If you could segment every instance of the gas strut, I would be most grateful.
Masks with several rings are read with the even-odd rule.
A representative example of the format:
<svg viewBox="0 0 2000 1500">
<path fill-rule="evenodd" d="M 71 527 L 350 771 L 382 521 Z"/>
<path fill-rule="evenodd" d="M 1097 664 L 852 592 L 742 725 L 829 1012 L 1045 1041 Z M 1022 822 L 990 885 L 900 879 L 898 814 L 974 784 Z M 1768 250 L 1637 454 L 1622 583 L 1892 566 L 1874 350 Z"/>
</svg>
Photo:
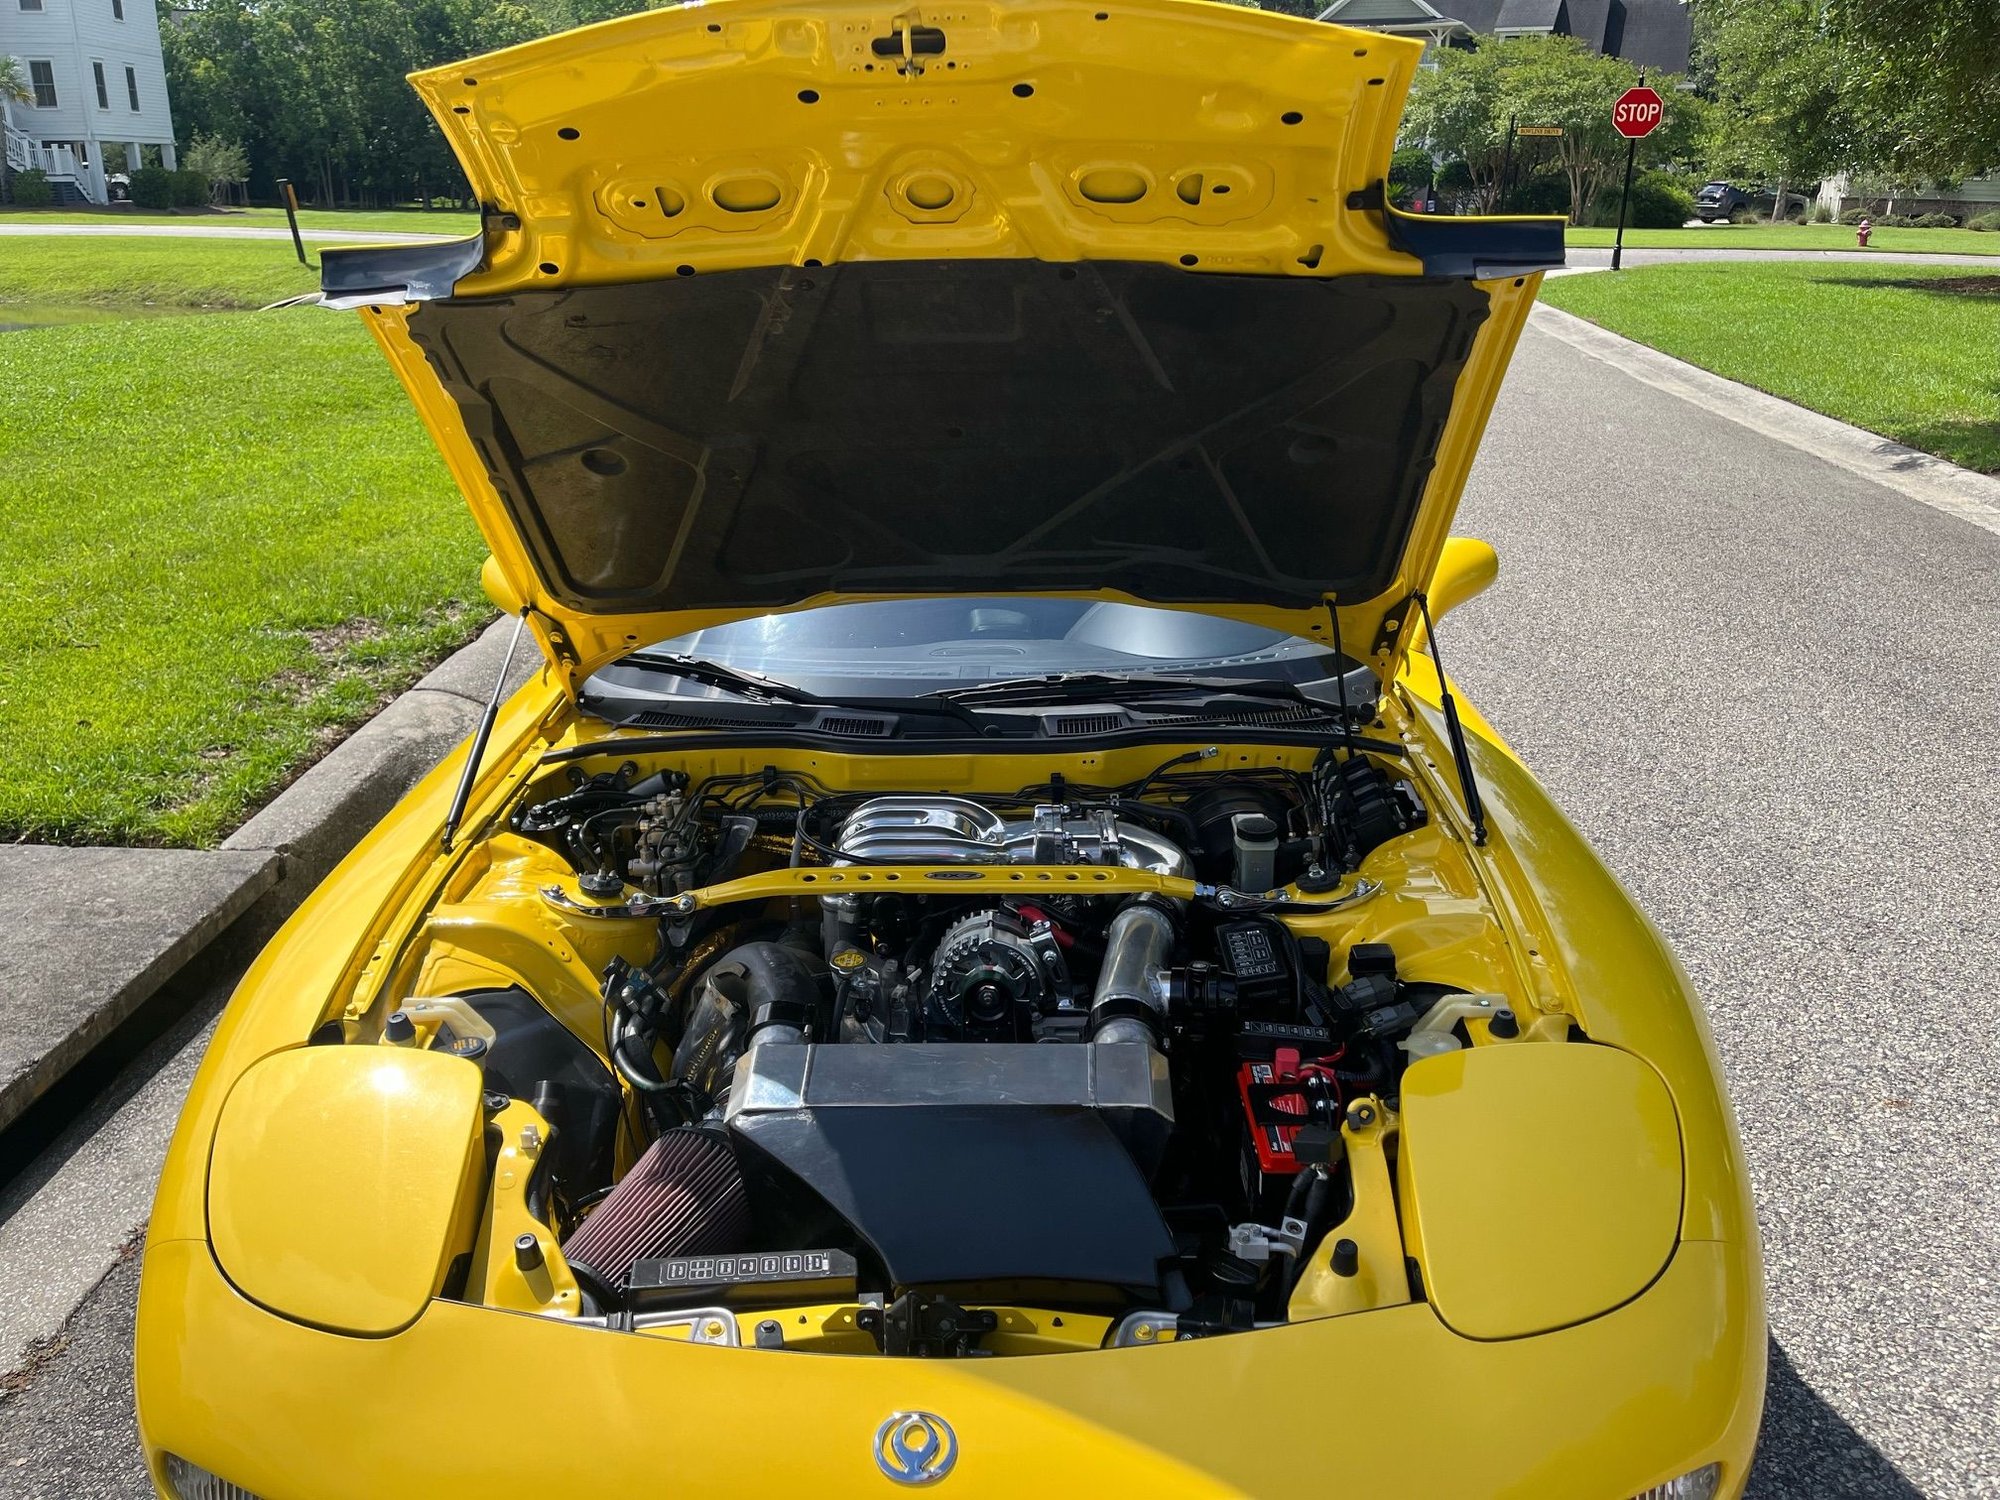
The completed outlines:
<svg viewBox="0 0 2000 1500">
<path fill-rule="evenodd" d="M 466 762 L 442 830 L 441 845 L 443 852 L 450 853 L 500 708 L 506 682 L 520 637 L 526 625 L 527 613 L 525 607 L 517 620 L 488 702 L 475 731 Z"/>
<path fill-rule="evenodd" d="M 1426 595 L 1419 591 L 1414 596 L 1422 614 L 1429 652 L 1438 677 L 1442 710 L 1462 790 L 1464 805 L 1473 833 L 1473 843 L 1483 847 L 1488 837 L 1484 810 L 1472 764 L 1468 745 L 1442 663 Z"/>
</svg>

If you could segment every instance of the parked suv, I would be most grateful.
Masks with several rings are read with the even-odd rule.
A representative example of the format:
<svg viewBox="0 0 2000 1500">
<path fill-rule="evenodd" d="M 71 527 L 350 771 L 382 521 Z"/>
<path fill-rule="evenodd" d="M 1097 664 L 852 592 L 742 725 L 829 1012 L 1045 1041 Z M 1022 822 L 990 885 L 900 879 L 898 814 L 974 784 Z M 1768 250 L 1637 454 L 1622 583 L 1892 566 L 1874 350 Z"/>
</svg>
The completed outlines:
<svg viewBox="0 0 2000 1500">
<path fill-rule="evenodd" d="M 1751 192 L 1724 181 L 1710 181 L 1698 191 L 1695 198 L 1697 216 L 1704 224 L 1725 221 L 1741 208 L 1769 215 L 1776 204 L 1777 196 L 1773 189 L 1763 188 Z M 1805 209 L 1807 200 L 1801 195 L 1788 192 L 1785 196 L 1785 214 Z"/>
</svg>

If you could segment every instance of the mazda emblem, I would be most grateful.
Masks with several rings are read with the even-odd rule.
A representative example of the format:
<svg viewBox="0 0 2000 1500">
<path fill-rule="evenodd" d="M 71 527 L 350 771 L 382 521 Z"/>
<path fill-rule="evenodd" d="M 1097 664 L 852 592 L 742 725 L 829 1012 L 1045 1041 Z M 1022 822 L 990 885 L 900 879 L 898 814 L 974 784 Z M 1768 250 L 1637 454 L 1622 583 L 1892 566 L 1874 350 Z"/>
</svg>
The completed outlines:
<svg viewBox="0 0 2000 1500">
<path fill-rule="evenodd" d="M 933 1483 L 945 1477 L 953 1467 L 959 1449 L 954 1431 L 940 1416 L 924 1411 L 895 1412 L 877 1428 L 874 1441 L 874 1454 L 877 1465 L 886 1476 L 899 1483 L 913 1486 Z"/>
</svg>

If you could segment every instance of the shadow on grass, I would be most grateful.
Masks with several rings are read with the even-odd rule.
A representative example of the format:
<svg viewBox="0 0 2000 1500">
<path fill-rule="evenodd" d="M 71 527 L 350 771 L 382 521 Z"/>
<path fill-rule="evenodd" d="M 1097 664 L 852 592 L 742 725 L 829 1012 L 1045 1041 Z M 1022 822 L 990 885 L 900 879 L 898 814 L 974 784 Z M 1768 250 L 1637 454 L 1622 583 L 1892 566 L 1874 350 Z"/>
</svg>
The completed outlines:
<svg viewBox="0 0 2000 1500">
<path fill-rule="evenodd" d="M 1965 274 L 1950 276 L 1871 276 L 1867 277 L 1819 276 L 1810 279 L 1818 285 L 1852 288 L 1912 290 L 1934 295 L 1981 300 L 2000 300 L 2000 274 Z"/>
<path fill-rule="evenodd" d="M 1936 423 L 1905 429 L 1895 439 L 1906 446 L 1937 455 L 1973 472 L 2000 477 L 2000 419 L 1988 421 L 1971 420 Z"/>
<path fill-rule="evenodd" d="M 1769 1346 L 1768 1378 L 1762 1432 L 1746 1495 L 1749 1500 L 1921 1500 L 1922 1492 L 1811 1388 L 1792 1365 L 1784 1349 L 1773 1339 Z"/>
</svg>

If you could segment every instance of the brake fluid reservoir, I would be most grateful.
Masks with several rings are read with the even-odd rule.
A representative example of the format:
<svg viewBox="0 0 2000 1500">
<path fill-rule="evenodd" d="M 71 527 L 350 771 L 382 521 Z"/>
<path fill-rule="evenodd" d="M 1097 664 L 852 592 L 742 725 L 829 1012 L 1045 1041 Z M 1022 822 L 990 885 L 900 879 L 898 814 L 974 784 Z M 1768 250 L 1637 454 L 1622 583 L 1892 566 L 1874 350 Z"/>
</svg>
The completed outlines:
<svg viewBox="0 0 2000 1500">
<path fill-rule="evenodd" d="M 1233 816 L 1231 822 L 1234 850 L 1234 886 L 1243 892 L 1262 892 L 1275 887 L 1276 858 L 1279 845 L 1277 824 L 1271 817 L 1260 813 L 1241 813 Z"/>
</svg>

